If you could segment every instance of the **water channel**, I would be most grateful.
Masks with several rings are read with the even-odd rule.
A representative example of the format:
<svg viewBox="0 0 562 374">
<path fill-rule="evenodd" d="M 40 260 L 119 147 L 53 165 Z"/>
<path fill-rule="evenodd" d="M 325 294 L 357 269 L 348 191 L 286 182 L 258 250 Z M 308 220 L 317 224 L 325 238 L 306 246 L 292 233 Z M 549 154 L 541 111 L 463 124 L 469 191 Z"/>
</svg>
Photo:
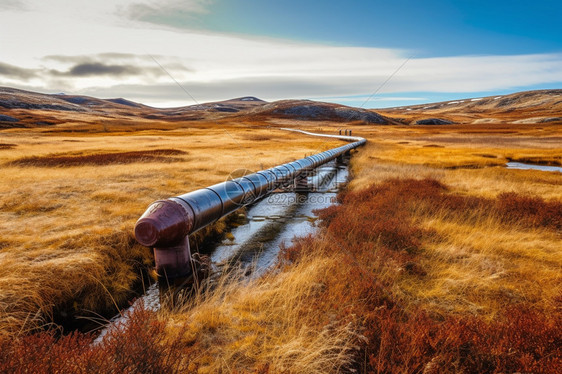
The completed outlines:
<svg viewBox="0 0 562 374">
<path fill-rule="evenodd" d="M 556 166 L 551 166 L 541 165 L 531 164 L 516 162 L 508 162 L 505 166 L 509 169 L 535 170 L 554 172 L 558 172 L 562 173 L 562 167 Z"/>
<path fill-rule="evenodd" d="M 248 273 L 250 277 L 259 276 L 275 265 L 280 248 L 284 245 L 290 245 L 293 239 L 315 233 L 318 229 L 318 218 L 314 211 L 336 204 L 336 196 L 339 188 L 348 181 L 348 173 L 347 162 L 343 163 L 332 161 L 315 170 L 315 174 L 308 178 L 309 186 L 313 187 L 311 192 L 283 191 L 270 194 L 248 208 L 243 224 L 232 229 L 223 241 L 213 248 L 202 248 L 201 252 L 210 256 L 212 263 L 212 271 L 214 276 L 218 275 L 224 266 L 237 266 L 249 269 Z M 102 331 L 96 340 L 98 344 L 111 328 L 126 323 L 128 313 L 142 302 L 145 308 L 157 311 L 160 307 L 159 287 L 154 284 L 146 290 L 145 294 L 134 303 L 126 310 L 112 319 Z"/>
</svg>

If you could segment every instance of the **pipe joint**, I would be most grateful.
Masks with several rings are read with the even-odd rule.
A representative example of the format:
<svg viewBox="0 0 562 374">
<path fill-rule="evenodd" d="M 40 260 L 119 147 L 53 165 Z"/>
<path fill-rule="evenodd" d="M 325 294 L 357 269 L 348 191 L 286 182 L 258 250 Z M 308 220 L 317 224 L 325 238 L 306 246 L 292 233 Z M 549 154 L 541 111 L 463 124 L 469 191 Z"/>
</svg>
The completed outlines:
<svg viewBox="0 0 562 374">
<path fill-rule="evenodd" d="M 134 229 L 135 237 L 140 244 L 150 247 L 165 247 L 172 246 L 183 240 L 188 234 L 193 226 L 194 216 L 192 209 L 184 203 L 175 198 L 171 199 L 159 200 L 150 205 L 137 222 Z"/>
</svg>

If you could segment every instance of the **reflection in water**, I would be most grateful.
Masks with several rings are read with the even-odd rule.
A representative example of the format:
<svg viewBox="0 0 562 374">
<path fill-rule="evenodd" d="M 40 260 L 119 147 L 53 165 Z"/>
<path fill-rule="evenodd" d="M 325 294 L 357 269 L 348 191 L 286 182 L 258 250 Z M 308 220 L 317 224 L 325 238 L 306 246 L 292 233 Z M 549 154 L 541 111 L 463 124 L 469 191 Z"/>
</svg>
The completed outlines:
<svg viewBox="0 0 562 374">
<path fill-rule="evenodd" d="M 248 266 L 254 263 L 256 267 L 254 275 L 260 275 L 275 263 L 281 244 L 289 245 L 294 237 L 302 237 L 315 232 L 317 215 L 313 213 L 314 210 L 326 208 L 336 203 L 337 188 L 347 181 L 348 174 L 346 166 L 331 162 L 320 168 L 315 176 L 309 178 L 309 182 L 314 188 L 315 192 L 285 192 L 272 194 L 251 207 L 247 214 L 247 223 L 232 230 L 230 238 L 225 240 L 211 252 L 211 259 L 217 266 L 237 264 Z"/>
<path fill-rule="evenodd" d="M 533 170 L 537 170 L 555 172 L 561 172 L 562 174 L 562 167 L 553 166 L 549 166 L 530 164 L 515 162 L 508 162 L 505 166 L 509 169 L 514 169 Z"/>
</svg>

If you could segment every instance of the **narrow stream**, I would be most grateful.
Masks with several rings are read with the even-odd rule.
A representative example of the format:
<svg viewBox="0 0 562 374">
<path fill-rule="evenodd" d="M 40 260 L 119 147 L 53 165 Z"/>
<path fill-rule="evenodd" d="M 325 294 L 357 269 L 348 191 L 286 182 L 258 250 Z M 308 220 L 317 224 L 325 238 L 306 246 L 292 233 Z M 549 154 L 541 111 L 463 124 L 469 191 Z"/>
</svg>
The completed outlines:
<svg viewBox="0 0 562 374">
<path fill-rule="evenodd" d="M 231 230 L 230 235 L 220 243 L 213 248 L 205 248 L 201 252 L 210 256 L 212 262 L 214 275 L 219 274 L 224 265 L 233 265 L 248 268 L 252 267 L 251 277 L 257 277 L 261 275 L 275 264 L 282 244 L 290 245 L 294 237 L 302 237 L 317 232 L 317 215 L 312 211 L 326 208 L 336 203 L 336 196 L 339 189 L 348 179 L 348 169 L 346 164 L 339 164 L 333 161 L 318 168 L 314 176 L 309 177 L 309 185 L 313 186 L 313 192 L 280 192 L 271 194 L 249 207 L 246 216 L 245 223 Z M 111 328 L 126 323 L 127 315 L 142 302 L 147 309 L 156 310 L 160 308 L 158 284 L 154 284 L 146 290 L 144 295 L 119 315 L 113 318 L 101 332 L 94 344 L 100 343 Z"/>
<path fill-rule="evenodd" d="M 211 260 L 218 267 L 227 264 L 238 264 L 244 266 L 249 266 L 255 262 L 256 268 L 254 274 L 258 276 L 275 264 L 279 249 L 282 244 L 290 245 L 293 237 L 302 237 L 315 232 L 317 228 L 316 222 L 317 216 L 312 212 L 317 209 L 322 209 L 335 204 L 338 187 L 347 181 L 348 173 L 346 166 L 331 162 L 317 169 L 317 174 L 308 181 L 314 186 L 314 192 L 303 193 L 297 192 L 287 192 L 275 193 L 266 197 L 251 207 L 248 211 L 245 224 L 236 228 L 231 231 L 231 239 L 226 239 L 211 252 Z"/>
<path fill-rule="evenodd" d="M 535 170 L 547 171 L 554 172 L 561 172 L 562 174 L 562 167 L 554 166 L 550 166 L 531 164 L 516 162 L 508 162 L 505 166 L 509 169 Z"/>
</svg>

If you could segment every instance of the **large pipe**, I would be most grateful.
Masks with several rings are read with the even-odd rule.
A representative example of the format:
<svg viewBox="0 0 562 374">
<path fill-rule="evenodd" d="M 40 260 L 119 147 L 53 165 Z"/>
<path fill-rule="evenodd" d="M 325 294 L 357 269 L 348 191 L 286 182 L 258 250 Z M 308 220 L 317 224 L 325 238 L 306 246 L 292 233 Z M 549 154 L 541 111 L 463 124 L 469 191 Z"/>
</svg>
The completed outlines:
<svg viewBox="0 0 562 374">
<path fill-rule="evenodd" d="M 159 275 L 167 277 L 186 273 L 185 267 L 190 258 L 189 245 L 186 237 L 191 234 L 246 205 L 250 204 L 279 188 L 289 185 L 300 175 L 307 175 L 309 171 L 332 160 L 337 158 L 366 143 L 365 139 L 357 137 L 330 136 L 354 142 L 295 161 L 218 184 L 164 200 L 159 200 L 151 204 L 137 222 L 134 230 L 137 241 L 144 246 L 153 247 Z M 320 135 L 310 133 L 302 132 L 312 135 Z"/>
</svg>

